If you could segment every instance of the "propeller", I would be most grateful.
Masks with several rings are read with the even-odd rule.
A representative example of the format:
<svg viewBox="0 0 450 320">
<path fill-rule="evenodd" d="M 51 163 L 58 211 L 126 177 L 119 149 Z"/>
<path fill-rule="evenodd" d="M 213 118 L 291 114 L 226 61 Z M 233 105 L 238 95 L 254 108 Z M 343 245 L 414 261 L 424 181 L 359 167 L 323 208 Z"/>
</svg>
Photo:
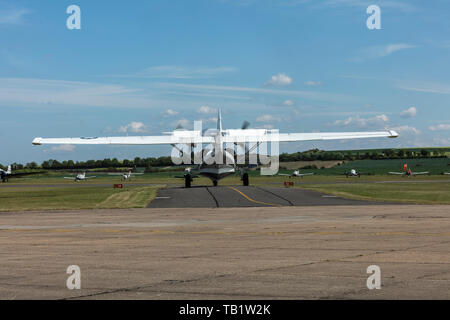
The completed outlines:
<svg viewBox="0 0 450 320">
<path fill-rule="evenodd" d="M 247 129 L 250 125 L 250 122 L 246 121 L 244 121 L 241 128 L 243 130 Z"/>
<path fill-rule="evenodd" d="M 184 128 L 180 122 L 176 127 L 175 130 L 184 130 Z"/>
</svg>

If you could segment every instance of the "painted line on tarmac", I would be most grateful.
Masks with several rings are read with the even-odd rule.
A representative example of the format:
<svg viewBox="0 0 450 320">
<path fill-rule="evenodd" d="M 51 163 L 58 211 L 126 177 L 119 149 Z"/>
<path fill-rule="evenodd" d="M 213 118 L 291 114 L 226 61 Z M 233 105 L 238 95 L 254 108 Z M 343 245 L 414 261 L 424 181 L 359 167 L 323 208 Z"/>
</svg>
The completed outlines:
<svg viewBox="0 0 450 320">
<path fill-rule="evenodd" d="M 283 205 L 277 204 L 268 203 L 264 202 L 255 200 L 251 198 L 239 190 L 233 187 L 228 187 L 231 189 L 237 192 L 243 196 L 245 198 L 250 201 L 254 203 L 265 205 L 271 206 L 275 206 L 278 207 Z"/>
</svg>

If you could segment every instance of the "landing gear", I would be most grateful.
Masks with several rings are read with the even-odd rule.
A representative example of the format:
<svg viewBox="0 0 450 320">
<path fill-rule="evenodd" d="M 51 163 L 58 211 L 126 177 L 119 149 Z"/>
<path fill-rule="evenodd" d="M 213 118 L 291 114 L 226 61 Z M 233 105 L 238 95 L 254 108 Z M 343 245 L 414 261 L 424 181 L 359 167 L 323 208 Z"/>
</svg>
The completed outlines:
<svg viewBox="0 0 450 320">
<path fill-rule="evenodd" d="M 249 184 L 249 178 L 248 173 L 244 173 L 242 176 L 243 186 L 248 186 Z"/>
<path fill-rule="evenodd" d="M 218 183 L 218 181 L 217 180 L 213 180 L 213 186 L 216 187 L 217 187 Z"/>
<path fill-rule="evenodd" d="M 190 175 L 185 175 L 185 186 L 186 188 L 190 188 L 191 187 L 191 183 L 192 179 Z"/>
</svg>

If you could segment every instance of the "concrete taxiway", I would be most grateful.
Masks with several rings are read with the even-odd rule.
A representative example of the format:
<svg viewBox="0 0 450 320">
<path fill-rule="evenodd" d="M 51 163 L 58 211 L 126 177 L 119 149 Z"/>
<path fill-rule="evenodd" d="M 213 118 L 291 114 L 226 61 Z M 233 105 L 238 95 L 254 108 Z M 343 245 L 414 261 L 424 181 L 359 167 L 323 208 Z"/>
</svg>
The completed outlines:
<svg viewBox="0 0 450 320">
<path fill-rule="evenodd" d="M 450 206 L 383 205 L 371 206 L 298 206 L 231 208 L 191 208 L 177 209 L 165 208 L 28 212 L 0 213 L 0 299 L 210 299 L 450 299 Z M 81 270 L 81 290 L 68 290 L 66 286 L 68 265 L 78 265 Z M 381 290 L 369 290 L 366 286 L 369 265 L 378 265 L 381 269 Z"/>
<path fill-rule="evenodd" d="M 352 205 L 370 205 L 383 204 L 380 202 L 375 202 L 352 200 L 342 198 L 304 189 L 294 188 L 266 187 L 249 186 L 245 187 L 241 186 L 233 186 L 201 187 L 200 186 L 191 188 L 175 187 L 166 188 L 158 190 L 158 196 L 147 206 L 150 208 L 196 208 L 231 207 L 300 206 L 316 206 L 320 205 L 325 206 Z"/>
</svg>

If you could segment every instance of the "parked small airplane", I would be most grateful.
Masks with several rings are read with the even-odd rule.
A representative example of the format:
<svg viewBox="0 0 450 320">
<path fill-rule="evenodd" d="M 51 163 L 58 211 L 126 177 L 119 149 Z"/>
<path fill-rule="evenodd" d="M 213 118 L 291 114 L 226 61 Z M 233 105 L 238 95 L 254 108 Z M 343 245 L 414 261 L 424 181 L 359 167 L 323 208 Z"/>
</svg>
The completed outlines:
<svg viewBox="0 0 450 320">
<path fill-rule="evenodd" d="M 79 173 L 74 177 L 76 178 L 72 177 L 62 177 L 65 179 L 72 179 L 73 181 L 73 178 L 75 182 L 79 181 L 83 181 L 91 178 L 96 178 L 96 176 L 86 176 L 86 172 L 81 172 L 83 173 Z"/>
<path fill-rule="evenodd" d="M 137 175 L 143 175 L 143 173 L 133 173 L 131 170 L 127 173 L 109 173 L 109 175 L 122 175 L 121 180 L 126 180 L 131 179 L 132 176 Z"/>
<path fill-rule="evenodd" d="M 389 174 L 394 175 L 410 176 L 421 175 L 429 174 L 429 172 L 413 172 L 410 168 L 409 169 L 407 164 L 405 164 L 403 168 L 403 172 L 389 172 Z"/>
<path fill-rule="evenodd" d="M 196 175 L 192 172 L 192 168 L 186 168 L 184 171 L 184 175 L 182 176 L 173 176 L 176 178 L 181 178 L 185 179 L 185 187 L 189 188 L 190 186 L 191 188 L 191 184 L 193 181 L 193 179 L 198 177 L 198 175 Z"/>
<path fill-rule="evenodd" d="M 16 172 L 12 172 L 12 167 L 13 166 L 9 165 L 6 171 L 2 169 L 0 169 L 0 178 L 2 182 L 8 182 L 10 178 L 14 177 L 18 177 L 42 173 L 45 171 L 35 172 L 22 172 L 18 173 Z"/>
<path fill-rule="evenodd" d="M 2 169 L 0 169 L 0 173 L 2 182 L 7 182 L 8 180 L 8 175 L 9 177 L 12 173 L 11 169 L 11 165 L 9 165 L 7 169 L 7 171 L 5 171 Z"/>
<path fill-rule="evenodd" d="M 350 175 L 350 177 L 355 176 L 356 176 L 360 177 L 361 175 L 362 174 L 355 169 L 351 169 L 350 172 L 345 172 L 344 175 L 346 175 L 347 179 Z"/>
<path fill-rule="evenodd" d="M 219 109 L 217 121 L 217 129 L 203 130 L 176 130 L 165 135 L 157 136 L 92 137 L 70 138 L 36 138 L 31 142 L 35 145 L 49 144 L 88 145 L 100 145 L 104 144 L 111 145 L 171 145 L 182 154 L 192 154 L 193 148 L 199 145 L 206 154 L 201 159 L 201 163 L 198 167 L 198 173 L 210 179 L 216 187 L 219 180 L 235 173 L 237 169 L 235 154 L 226 146 L 230 144 L 236 147 L 242 144 L 250 143 L 254 145 L 249 151 L 245 151 L 246 155 L 255 150 L 263 143 L 293 142 L 298 141 L 355 139 L 360 138 L 379 138 L 383 137 L 394 138 L 398 137 L 398 133 L 391 130 L 376 132 L 336 132 L 328 133 L 324 132 L 308 133 L 280 133 L 276 130 L 262 129 L 248 129 L 249 123 L 245 121 L 240 129 L 226 130 L 222 128 L 222 117 Z M 241 176 L 244 185 L 249 185 L 249 174 L 244 172 Z M 190 186 L 192 175 L 185 175 L 185 187 Z M 176 145 L 183 145 L 191 149 L 186 151 L 179 149 Z M 206 143 L 207 147 L 203 148 Z"/>
<path fill-rule="evenodd" d="M 307 176 L 314 175 L 314 173 L 301 173 L 297 170 L 296 170 L 291 174 L 277 174 L 280 176 L 289 176 L 290 178 L 295 177 L 299 177 L 304 178 L 302 177 Z"/>
</svg>

